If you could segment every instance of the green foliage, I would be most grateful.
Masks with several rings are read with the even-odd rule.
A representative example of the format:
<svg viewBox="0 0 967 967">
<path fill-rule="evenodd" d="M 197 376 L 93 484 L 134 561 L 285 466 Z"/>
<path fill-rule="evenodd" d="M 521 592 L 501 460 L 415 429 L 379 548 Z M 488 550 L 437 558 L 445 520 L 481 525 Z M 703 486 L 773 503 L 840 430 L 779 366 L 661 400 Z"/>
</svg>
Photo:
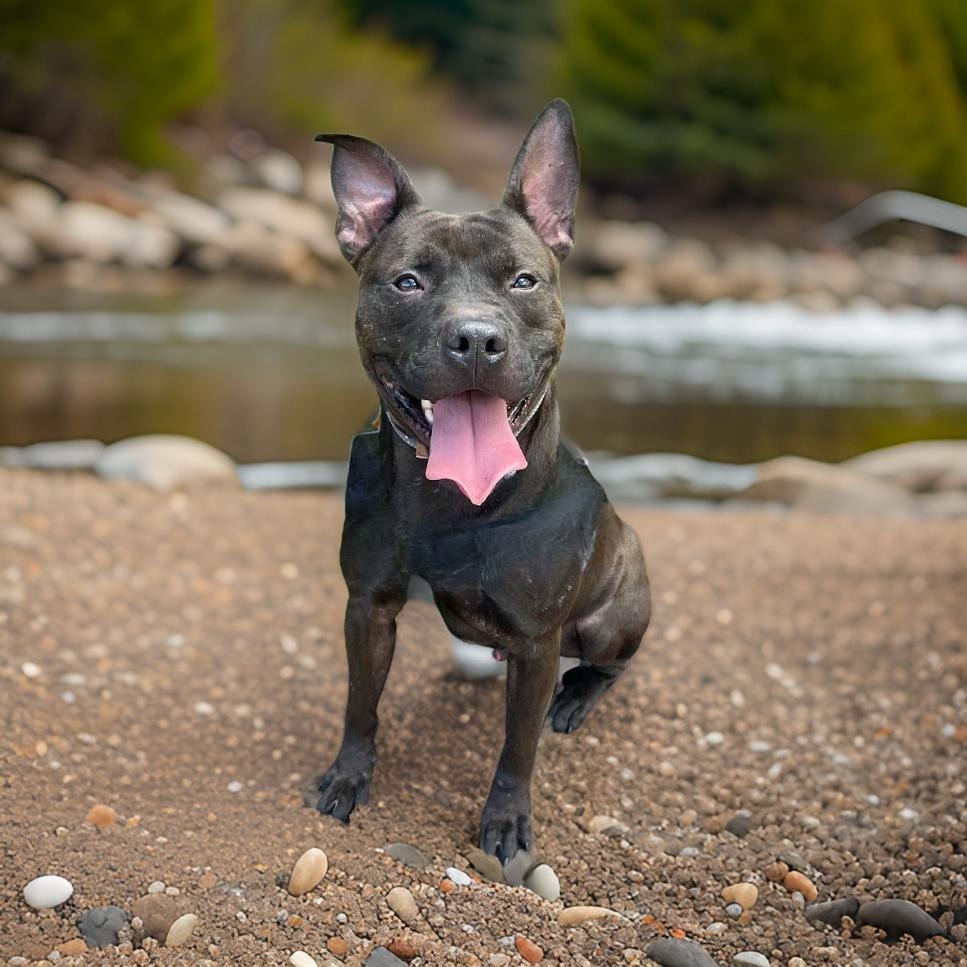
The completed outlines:
<svg viewBox="0 0 967 967">
<path fill-rule="evenodd" d="M 105 124 L 107 118 L 123 153 L 142 164 L 166 160 L 170 154 L 163 135 L 163 126 L 212 91 L 217 81 L 217 39 L 215 29 L 214 0 L 152 0 L 147 4 L 129 0 L 52 0 L 45 2 L 2 0 L 0 14 L 5 27 L 0 35 L 0 69 L 12 84 L 41 110 L 57 111 L 65 99 L 81 116 L 77 123 Z"/>
<path fill-rule="evenodd" d="M 530 115 L 547 97 L 542 87 L 548 71 L 556 28 L 558 0 L 427 0 L 418 4 L 405 0 L 341 0 L 350 23 L 381 26 L 395 37 L 427 52 L 435 70 L 453 80 L 479 103 L 504 114 L 521 117 Z"/>
<path fill-rule="evenodd" d="M 432 150 L 445 106 L 441 89 L 427 81 L 428 59 L 420 52 L 372 32 L 353 30 L 328 5 L 317 0 L 223 0 L 220 15 L 223 44 L 224 105 L 233 121 L 249 124 L 276 138 L 295 133 L 304 138 L 320 131 L 352 131 L 388 141 L 397 146 L 419 145 L 422 153 Z"/>
<path fill-rule="evenodd" d="M 967 26 L 962 0 L 933 0 L 936 9 L 903 0 L 801 0 L 785 3 L 761 0 L 570 0 L 560 60 L 560 86 L 578 110 L 586 172 L 600 183 L 646 190 L 674 178 L 716 179 L 719 188 L 774 191 L 795 178 L 837 175 L 916 187 L 959 200 L 967 200 L 967 104 L 947 31 L 937 25 L 940 8 L 964 30 Z"/>
</svg>

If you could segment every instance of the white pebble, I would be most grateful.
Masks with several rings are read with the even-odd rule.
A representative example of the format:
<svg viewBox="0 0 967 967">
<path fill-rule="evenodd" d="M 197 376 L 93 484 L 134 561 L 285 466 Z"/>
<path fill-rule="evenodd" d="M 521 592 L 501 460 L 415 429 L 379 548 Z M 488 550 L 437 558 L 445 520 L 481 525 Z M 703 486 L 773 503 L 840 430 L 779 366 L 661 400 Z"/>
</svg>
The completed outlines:
<svg viewBox="0 0 967 967">
<path fill-rule="evenodd" d="M 243 784 L 239 781 L 236 780 L 229 783 L 226 788 L 229 792 L 236 793 L 240 792 L 243 788 Z"/>
<path fill-rule="evenodd" d="M 42 673 L 42 669 L 35 663 L 29 661 L 22 663 L 21 670 L 24 675 L 29 678 L 38 678 Z"/>
<path fill-rule="evenodd" d="M 540 864 L 530 871 L 524 881 L 524 886 L 544 899 L 553 902 L 560 898 L 560 882 L 554 870 L 548 864 Z"/>
<path fill-rule="evenodd" d="M 733 957 L 733 963 L 743 965 L 749 965 L 749 967 L 770 967 L 770 962 L 767 957 L 760 953 L 752 951 L 743 951 Z"/>
<path fill-rule="evenodd" d="M 195 914 L 187 913 L 175 920 L 170 927 L 165 938 L 165 947 L 175 947 L 187 941 L 194 931 L 200 919 Z"/>
<path fill-rule="evenodd" d="M 293 967 L 318 967 L 317 963 L 314 958 L 307 953 L 301 950 L 293 953 L 289 958 L 289 964 Z"/>
<path fill-rule="evenodd" d="M 711 731 L 704 736 L 704 741 L 709 745 L 715 746 L 720 745 L 724 742 L 724 735 L 718 731 Z"/>
<path fill-rule="evenodd" d="M 32 880 L 24 887 L 23 892 L 24 899 L 28 905 L 35 909 L 49 909 L 60 905 L 67 901 L 73 893 L 73 885 L 65 878 L 55 875 L 45 875 Z"/>
<path fill-rule="evenodd" d="M 207 716 L 213 714 L 215 710 L 213 705 L 206 701 L 200 701 L 195 704 L 194 709 L 197 714 Z"/>
<path fill-rule="evenodd" d="M 153 881 L 148 886 L 147 890 L 148 894 L 161 893 L 165 891 L 166 884 L 162 881 Z"/>
<path fill-rule="evenodd" d="M 471 877 L 463 871 L 454 867 L 448 867 L 445 871 L 447 878 L 457 886 L 469 886 L 472 882 Z"/>
</svg>

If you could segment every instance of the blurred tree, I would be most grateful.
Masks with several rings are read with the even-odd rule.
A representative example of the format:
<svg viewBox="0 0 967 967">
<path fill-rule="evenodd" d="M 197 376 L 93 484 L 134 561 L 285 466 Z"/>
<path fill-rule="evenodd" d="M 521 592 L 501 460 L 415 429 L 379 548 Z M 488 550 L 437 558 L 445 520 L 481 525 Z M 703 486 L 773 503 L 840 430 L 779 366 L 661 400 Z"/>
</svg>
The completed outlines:
<svg viewBox="0 0 967 967">
<path fill-rule="evenodd" d="M 798 178 L 833 175 L 868 178 L 920 188 L 967 201 L 967 108 L 947 41 L 931 9 L 902 0 L 811 0 L 778 4 L 770 0 L 629 0 L 568 0 L 559 71 L 560 86 L 578 110 L 586 172 L 593 181 L 643 191 L 674 178 L 711 181 L 716 191 L 777 191 Z"/>
<path fill-rule="evenodd" d="M 26 0 L 0 0 L 0 18 L 5 26 L 0 36 L 0 117 L 6 124 L 43 135 L 65 149 L 81 144 L 91 152 L 117 146 L 135 162 L 154 163 L 168 159 L 170 150 L 163 136 L 163 125 L 213 91 L 217 78 L 217 42 L 213 0 L 155 0 L 144 4 L 128 0 L 74 0 L 70 2 L 30 2 Z"/>
<path fill-rule="evenodd" d="M 454 80 L 480 104 L 509 116 L 528 116 L 548 94 L 543 88 L 551 58 L 552 43 L 555 38 L 559 8 L 558 0 L 433 0 L 416 4 L 399 0 L 341 0 L 350 23 L 381 25 L 395 37 L 428 51 L 434 69 Z"/>
<path fill-rule="evenodd" d="M 220 30 L 223 46 L 224 93 L 221 100 L 231 120 L 258 128 L 277 141 L 296 132 L 301 139 L 320 131 L 353 131 L 408 147 L 414 146 L 419 156 L 433 151 L 446 107 L 443 87 L 427 80 L 429 65 L 425 54 L 378 34 L 351 28 L 332 5 L 313 0 L 220 0 Z"/>
</svg>

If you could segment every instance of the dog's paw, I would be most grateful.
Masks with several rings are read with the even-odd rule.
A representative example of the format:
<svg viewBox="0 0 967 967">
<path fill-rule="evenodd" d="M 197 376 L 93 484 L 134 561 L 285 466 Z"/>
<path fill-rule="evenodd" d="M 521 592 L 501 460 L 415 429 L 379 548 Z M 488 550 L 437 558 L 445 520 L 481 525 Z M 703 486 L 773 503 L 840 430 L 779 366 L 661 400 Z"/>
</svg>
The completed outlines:
<svg viewBox="0 0 967 967">
<path fill-rule="evenodd" d="M 572 669 L 563 676 L 562 687 L 552 702 L 548 715 L 553 731 L 560 733 L 571 733 L 578 729 L 596 703 L 613 683 L 616 676 L 589 665 L 584 665 Z"/>
<path fill-rule="evenodd" d="M 531 813 L 529 796 L 524 793 L 516 793 L 509 796 L 503 795 L 497 800 L 492 795 L 484 809 L 481 819 L 479 845 L 484 852 L 495 856 L 505 865 L 520 851 L 530 852 L 532 847 Z"/>
<path fill-rule="evenodd" d="M 355 808 L 368 802 L 371 779 L 371 773 L 356 768 L 341 766 L 337 761 L 318 782 L 319 797 L 315 807 L 322 815 L 330 815 L 342 822 L 348 824 L 350 816 Z"/>
</svg>

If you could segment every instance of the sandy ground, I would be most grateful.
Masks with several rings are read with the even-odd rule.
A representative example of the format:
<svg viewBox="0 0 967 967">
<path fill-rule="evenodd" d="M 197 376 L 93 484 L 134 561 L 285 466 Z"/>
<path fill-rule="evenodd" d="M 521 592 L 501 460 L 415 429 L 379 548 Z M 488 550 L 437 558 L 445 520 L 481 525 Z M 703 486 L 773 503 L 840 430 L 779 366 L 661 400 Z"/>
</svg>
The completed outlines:
<svg viewBox="0 0 967 967">
<path fill-rule="evenodd" d="M 656 597 L 655 622 L 631 670 L 576 736 L 545 735 L 534 787 L 538 853 L 560 874 L 563 900 L 550 904 L 529 891 L 479 882 L 444 893 L 440 885 L 446 865 L 463 867 L 502 734 L 502 685 L 453 680 L 443 625 L 429 603 L 412 602 L 402 617 L 396 663 L 381 708 L 380 759 L 371 802 L 347 829 L 303 806 L 303 791 L 336 751 L 346 685 L 340 623 L 345 594 L 336 568 L 341 502 L 322 494 L 259 495 L 220 490 L 166 496 L 81 476 L 0 473 L 0 952 L 37 961 L 77 934 L 75 918 L 95 904 L 130 906 L 156 879 L 179 891 L 177 903 L 201 919 L 189 943 L 175 949 L 107 947 L 60 964 L 282 964 L 298 948 L 324 963 L 361 964 L 375 945 L 408 938 L 423 964 L 524 963 L 506 938 L 523 935 L 544 949 L 544 964 L 636 964 L 651 938 L 675 930 L 700 943 L 723 965 L 738 951 L 760 951 L 776 964 L 966 964 L 967 522 L 830 519 L 751 513 L 684 514 L 627 511 L 645 544 Z M 779 858 L 805 869 L 824 899 L 901 897 L 954 924 L 951 939 L 893 943 L 809 925 L 795 896 L 768 878 Z M 317 889 L 298 900 L 281 888 L 296 857 L 313 845 L 328 852 L 331 870 Z M 20 898 L 25 882 L 42 873 L 61 873 L 75 884 L 72 901 L 54 911 L 34 912 Z M 629 917 L 567 928 L 556 921 L 563 904 L 603 904 Z M 719 892 L 744 878 L 760 884 L 752 915 L 731 920 Z M 388 909 L 384 895 L 396 884 L 413 890 L 421 916 L 408 928 Z M 415 844 L 434 858 L 426 871 L 401 866 L 380 850 L 396 840 Z M 120 818 L 105 830 L 84 821 L 93 804 L 112 806 Z M 628 826 L 623 836 L 592 833 L 588 821 L 602 813 Z M 750 812 L 753 830 L 741 839 L 721 827 L 741 808 Z"/>
</svg>

